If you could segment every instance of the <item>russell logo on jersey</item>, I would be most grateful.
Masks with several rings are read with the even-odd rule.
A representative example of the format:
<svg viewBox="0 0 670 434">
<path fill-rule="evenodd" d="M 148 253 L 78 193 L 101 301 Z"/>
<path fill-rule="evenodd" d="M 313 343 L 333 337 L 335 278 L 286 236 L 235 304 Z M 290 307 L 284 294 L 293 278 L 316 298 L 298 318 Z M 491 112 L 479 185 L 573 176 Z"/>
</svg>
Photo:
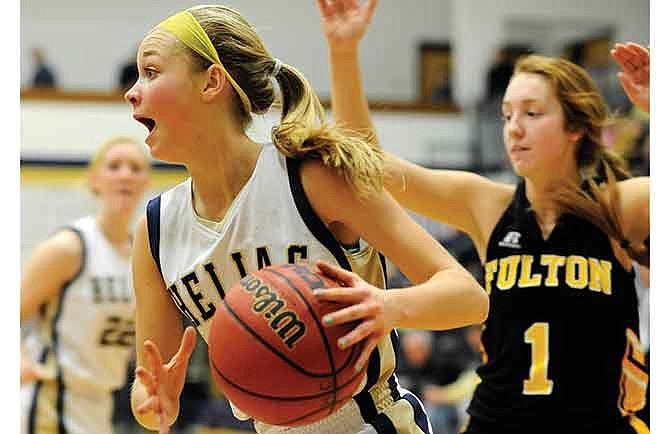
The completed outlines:
<svg viewBox="0 0 670 434">
<path fill-rule="evenodd" d="M 499 243 L 498 241 L 498 246 L 502 247 L 506 247 L 510 248 L 519 249 L 522 247 L 520 243 L 521 233 L 514 231 L 509 231 L 505 236 Z"/>
</svg>

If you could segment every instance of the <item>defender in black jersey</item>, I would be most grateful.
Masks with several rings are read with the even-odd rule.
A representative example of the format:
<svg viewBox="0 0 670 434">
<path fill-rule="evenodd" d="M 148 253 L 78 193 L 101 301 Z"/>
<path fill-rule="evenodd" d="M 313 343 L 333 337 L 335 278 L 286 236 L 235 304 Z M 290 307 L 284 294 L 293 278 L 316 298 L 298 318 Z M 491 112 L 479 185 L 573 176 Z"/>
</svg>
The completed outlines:
<svg viewBox="0 0 670 434">
<path fill-rule="evenodd" d="M 644 404 L 648 378 L 639 346 L 637 301 L 633 283 L 632 260 L 648 265 L 649 209 L 649 179 L 630 177 L 619 159 L 602 145 L 602 130 L 608 112 L 592 79 L 582 68 L 562 59 L 532 56 L 518 62 L 502 103 L 506 150 L 516 174 L 522 178 L 517 187 L 496 183 L 472 173 L 444 170 L 429 170 L 387 154 L 388 189 L 404 207 L 464 230 L 472 239 L 485 266 L 485 284 L 490 297 L 490 311 L 483 332 L 484 365 L 477 371 L 481 379 L 469 409 L 471 417 L 465 432 L 471 434 L 547 433 L 551 434 L 648 433 L 648 427 L 634 415 Z M 322 14 L 323 26 L 329 45 L 332 76 L 333 108 L 337 121 L 368 131 L 373 129 L 361 83 L 356 46 L 367 28 L 370 12 L 350 2 L 333 0 L 339 7 Z M 632 102 L 644 111 L 649 109 L 649 51 L 635 44 L 618 44 L 611 54 L 623 70 L 619 79 Z"/>
<path fill-rule="evenodd" d="M 643 354 L 639 349 L 637 300 L 632 271 L 624 268 L 616 257 L 610 238 L 590 222 L 571 214 L 562 214 L 548 238 L 544 239 L 526 195 L 525 183 L 521 181 L 510 204 L 494 229 L 486 249 L 485 280 L 492 306 L 482 337 L 486 363 L 477 370 L 482 382 L 477 388 L 469 409 L 473 421 L 467 433 L 519 432 L 594 433 L 632 432 L 622 417 L 639 409 L 644 403 L 647 379 Z"/>
</svg>

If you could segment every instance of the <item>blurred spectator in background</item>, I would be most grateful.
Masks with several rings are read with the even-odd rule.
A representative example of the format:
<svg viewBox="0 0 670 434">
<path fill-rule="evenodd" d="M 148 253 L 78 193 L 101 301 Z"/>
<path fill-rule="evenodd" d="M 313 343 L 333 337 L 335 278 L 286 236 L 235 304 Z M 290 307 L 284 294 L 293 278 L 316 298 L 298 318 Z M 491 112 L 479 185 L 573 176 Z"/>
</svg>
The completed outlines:
<svg viewBox="0 0 670 434">
<path fill-rule="evenodd" d="M 438 378 L 446 373 L 440 363 L 448 361 L 440 355 L 435 340 L 435 335 L 432 331 L 409 329 L 400 331 L 400 353 L 398 357 L 398 365 L 397 374 L 402 384 L 421 398 L 424 388 L 428 386 L 446 382 Z M 435 432 L 444 432 L 444 427 L 448 425 L 449 411 L 425 404 L 425 408 Z"/>
<path fill-rule="evenodd" d="M 513 72 L 515 63 L 520 57 L 532 53 L 530 47 L 524 45 L 510 44 L 501 46 L 497 51 L 493 60 L 487 71 L 486 84 L 486 101 L 493 101 L 498 105 L 505 91 Z M 499 110 L 499 106 L 495 108 Z"/>
<path fill-rule="evenodd" d="M 480 365 L 481 341 L 480 341 L 482 326 L 474 325 L 464 329 L 463 337 L 468 349 L 460 348 L 460 358 L 461 363 L 458 376 L 450 382 L 444 385 L 427 385 L 424 389 L 422 395 L 426 408 L 434 408 L 449 409 L 449 423 L 442 432 L 446 434 L 457 434 L 467 419 L 466 410 L 476 386 L 479 382 L 479 378 L 476 373 L 476 368 Z"/>
<path fill-rule="evenodd" d="M 605 145 L 611 148 L 625 159 L 629 167 L 630 172 L 635 176 L 649 176 L 650 172 L 649 153 L 649 115 L 635 108 L 628 114 L 623 114 L 619 113 L 610 124 L 605 127 L 603 131 L 603 140 Z"/>
<path fill-rule="evenodd" d="M 479 346 L 480 325 L 447 331 L 431 331 L 408 329 L 400 330 L 400 343 L 397 374 L 401 383 L 421 398 L 426 397 L 424 404 L 435 433 L 444 434 L 457 434 L 465 419 L 465 411 L 478 377 L 474 371 L 481 361 Z M 467 235 L 462 232 L 452 228 L 445 230 L 445 226 L 420 217 L 415 217 L 423 226 L 427 228 L 454 257 L 481 283 L 483 278 L 483 269 L 473 243 Z M 406 277 L 390 262 L 389 267 L 389 287 L 402 287 L 410 284 Z"/>
<path fill-rule="evenodd" d="M 475 247 L 469 236 L 463 232 L 457 230 L 453 230 L 452 234 L 448 237 L 440 240 L 441 243 L 458 261 L 465 268 L 481 283 L 483 282 L 483 269 Z"/>
<path fill-rule="evenodd" d="M 442 41 L 436 42 L 428 41 L 424 41 L 419 44 L 420 60 L 419 65 L 420 87 L 420 102 L 425 104 L 438 105 L 453 104 L 453 98 L 451 77 L 453 68 L 453 62 L 450 43 Z"/>
<path fill-rule="evenodd" d="M 435 338 L 432 332 L 424 330 L 407 329 L 400 332 L 401 351 L 398 370 L 398 374 L 401 379 L 401 383 L 414 392 L 420 394 L 425 385 L 436 382 L 439 361 L 433 349 Z"/>
<path fill-rule="evenodd" d="M 563 57 L 583 67 L 594 80 L 604 99 L 609 109 L 613 112 L 620 114 L 627 114 L 633 107 L 619 83 L 616 76 L 618 69 L 615 64 L 610 58 L 610 49 L 613 45 L 610 36 L 606 34 L 586 39 L 580 39 L 572 42 L 563 48 Z"/>
<path fill-rule="evenodd" d="M 53 88 L 57 87 L 57 81 L 54 73 L 51 67 L 47 64 L 43 50 L 37 46 L 32 49 L 32 57 L 34 65 L 34 73 L 31 80 L 32 87 L 37 88 Z"/>
<path fill-rule="evenodd" d="M 445 67 L 441 72 L 436 85 L 433 91 L 432 96 L 432 102 L 437 104 L 452 103 L 453 101 L 453 96 L 451 78 L 451 67 Z"/>
<path fill-rule="evenodd" d="M 508 43 L 500 46 L 497 50 L 487 70 L 486 76 L 484 97 L 479 101 L 474 112 L 472 133 L 473 137 L 473 170 L 483 173 L 493 171 L 509 170 L 507 159 L 501 151 L 504 147 L 502 131 L 501 114 L 500 108 L 505 90 L 512 75 L 515 63 L 521 56 L 531 53 L 532 49 L 526 45 Z"/>
<path fill-rule="evenodd" d="M 408 329 L 400 331 L 400 353 L 398 357 L 398 375 L 401 383 L 420 397 L 425 396 L 425 392 L 444 387 L 457 381 L 464 372 L 476 365 L 479 358 L 467 341 L 468 328 L 436 332 L 421 330 Z M 447 434 L 455 434 L 461 421 L 459 401 L 450 402 L 435 400 L 429 403 L 424 402 L 426 410 L 436 433 Z M 469 398 L 467 391 L 464 397 Z"/>
<path fill-rule="evenodd" d="M 497 49 L 493 63 L 488 68 L 486 80 L 486 101 L 496 100 L 502 96 L 512 75 L 514 67 L 514 60 L 510 52 L 504 47 Z"/>
<path fill-rule="evenodd" d="M 574 62 L 584 66 L 594 80 L 601 91 L 609 109 L 613 115 L 612 120 L 603 130 L 603 143 L 625 159 L 632 176 L 649 176 L 649 115 L 631 104 L 617 78 L 618 69 L 610 59 L 609 51 L 612 46 L 610 38 L 603 36 L 575 42 L 565 48 L 565 54 Z"/>
<path fill-rule="evenodd" d="M 126 92 L 137 81 L 138 77 L 138 72 L 136 60 L 134 55 L 127 59 L 125 63 L 122 64 L 119 71 L 118 82 L 118 87 L 121 91 Z"/>
</svg>

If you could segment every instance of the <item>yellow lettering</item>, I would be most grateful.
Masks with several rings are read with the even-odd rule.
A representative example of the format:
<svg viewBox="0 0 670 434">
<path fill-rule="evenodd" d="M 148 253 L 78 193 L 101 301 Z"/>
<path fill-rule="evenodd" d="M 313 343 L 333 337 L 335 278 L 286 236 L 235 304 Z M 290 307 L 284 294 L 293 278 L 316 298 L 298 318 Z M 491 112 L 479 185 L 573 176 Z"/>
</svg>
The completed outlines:
<svg viewBox="0 0 670 434">
<path fill-rule="evenodd" d="M 610 261 L 604 260 L 599 260 L 595 258 L 588 258 L 589 268 L 589 289 L 599 292 L 602 291 L 604 294 L 611 295 L 611 271 L 612 265 Z"/>
<path fill-rule="evenodd" d="M 532 255 L 522 255 L 521 260 L 521 272 L 518 284 L 519 287 L 538 287 L 541 283 L 542 277 L 540 274 L 536 273 L 531 276 L 530 274 L 532 270 L 532 264 L 534 259 Z"/>
<path fill-rule="evenodd" d="M 520 255 L 513 255 L 505 258 L 501 258 L 499 263 L 500 267 L 498 274 L 497 285 L 500 290 L 506 290 L 511 288 L 515 284 L 517 277 L 518 265 L 520 261 Z"/>
<path fill-rule="evenodd" d="M 486 291 L 490 296 L 492 289 L 491 284 L 494 279 L 494 273 L 497 271 L 498 259 L 487 262 L 485 266 L 485 287 Z"/>
<path fill-rule="evenodd" d="M 543 254 L 541 257 L 541 265 L 548 267 L 547 276 L 545 279 L 545 286 L 556 287 L 559 283 L 557 274 L 559 267 L 565 265 L 565 257 L 556 255 L 547 254 Z"/>
<path fill-rule="evenodd" d="M 580 256 L 572 255 L 567 258 L 566 265 L 566 282 L 570 287 L 578 289 L 585 288 L 588 282 L 588 263 L 586 258 Z"/>
</svg>

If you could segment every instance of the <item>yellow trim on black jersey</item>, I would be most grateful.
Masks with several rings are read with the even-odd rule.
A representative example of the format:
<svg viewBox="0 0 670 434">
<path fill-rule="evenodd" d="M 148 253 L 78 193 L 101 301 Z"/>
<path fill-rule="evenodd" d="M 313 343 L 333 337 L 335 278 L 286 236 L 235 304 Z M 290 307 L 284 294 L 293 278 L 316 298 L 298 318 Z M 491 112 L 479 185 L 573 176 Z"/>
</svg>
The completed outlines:
<svg viewBox="0 0 670 434">
<path fill-rule="evenodd" d="M 648 434 L 651 432 L 650 431 L 646 423 L 634 415 L 633 415 L 629 417 L 629 422 L 637 434 Z"/>
</svg>

